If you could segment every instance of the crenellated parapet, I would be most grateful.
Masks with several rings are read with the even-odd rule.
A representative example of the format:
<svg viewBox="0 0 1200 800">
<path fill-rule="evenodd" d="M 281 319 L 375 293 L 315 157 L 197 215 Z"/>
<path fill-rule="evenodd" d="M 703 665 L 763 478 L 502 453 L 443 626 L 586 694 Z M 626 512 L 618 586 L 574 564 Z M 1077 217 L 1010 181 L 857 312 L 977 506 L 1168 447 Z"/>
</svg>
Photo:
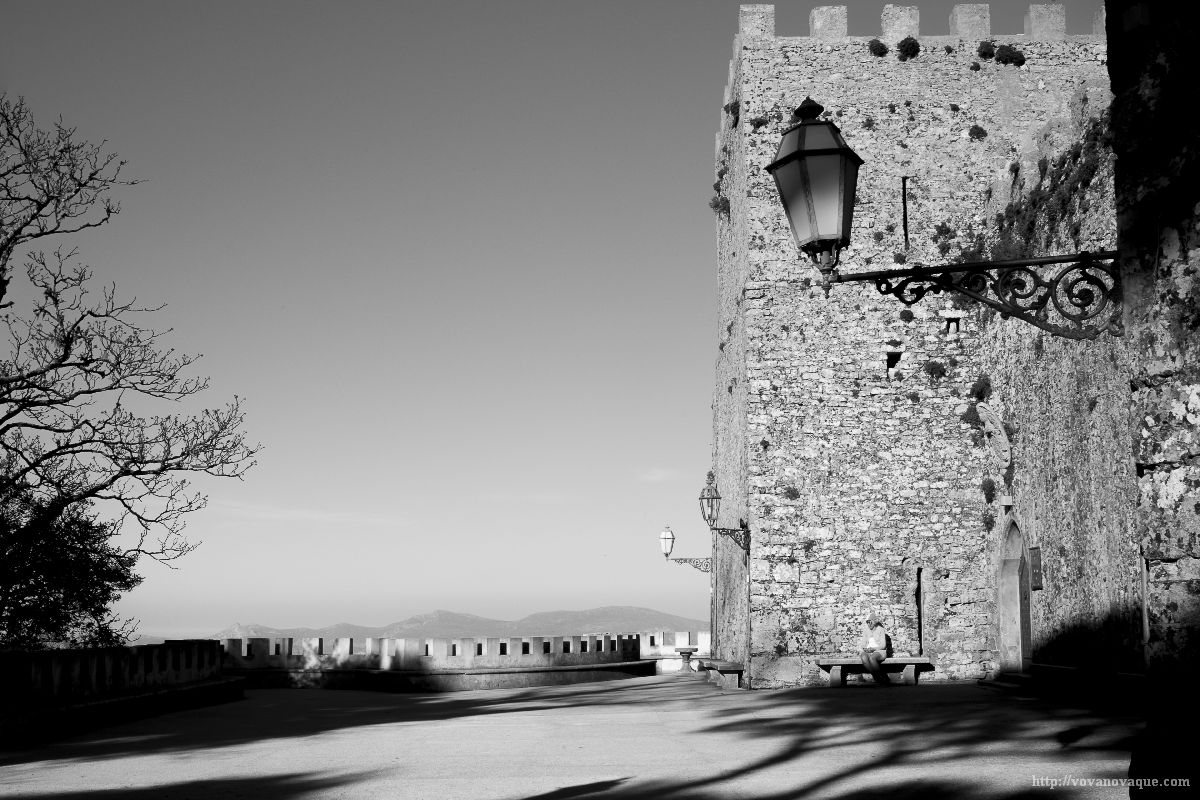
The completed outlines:
<svg viewBox="0 0 1200 800">
<path fill-rule="evenodd" d="M 940 34 L 935 37 L 972 41 L 983 40 L 995 35 L 1020 36 L 1029 41 L 1049 42 L 1067 39 L 1065 8 L 1062 4 L 1031 4 L 1024 16 L 1024 24 L 1022 33 L 992 32 L 990 5 L 985 3 L 953 5 L 949 18 L 949 36 Z M 909 36 L 920 37 L 920 7 L 889 4 L 882 9 L 880 24 L 880 39 L 890 44 Z M 743 5 L 740 10 L 739 36 L 743 44 L 775 38 L 774 5 Z M 817 39 L 843 39 L 849 37 L 847 7 L 843 5 L 816 7 L 810 11 L 808 36 Z M 1092 21 L 1092 35 L 1105 35 L 1105 11 L 1102 6 Z"/>
<path fill-rule="evenodd" d="M 527 669 L 575 667 L 677 658 L 676 646 L 698 646 L 700 655 L 707 655 L 709 650 L 709 632 L 694 632 L 645 632 L 634 634 L 604 634 L 553 636 L 435 638 L 257 638 L 224 640 L 224 666 L 233 670 L 285 670 L 303 673 L 314 673 L 336 670 L 374 670 L 431 673 L 442 671 Z"/>
</svg>

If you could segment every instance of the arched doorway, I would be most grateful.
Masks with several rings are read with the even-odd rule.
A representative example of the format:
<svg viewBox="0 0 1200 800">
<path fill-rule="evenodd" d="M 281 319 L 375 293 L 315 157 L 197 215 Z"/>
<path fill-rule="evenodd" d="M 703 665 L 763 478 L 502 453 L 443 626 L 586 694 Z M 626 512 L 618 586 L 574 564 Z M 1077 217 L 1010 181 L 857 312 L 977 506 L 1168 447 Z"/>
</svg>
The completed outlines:
<svg viewBox="0 0 1200 800">
<path fill-rule="evenodd" d="M 1001 672 L 1027 672 L 1032 659 L 1030 604 L 1030 573 L 1024 538 L 1016 522 L 1009 518 L 1003 532 L 998 584 L 999 634 L 999 659 Z"/>
</svg>

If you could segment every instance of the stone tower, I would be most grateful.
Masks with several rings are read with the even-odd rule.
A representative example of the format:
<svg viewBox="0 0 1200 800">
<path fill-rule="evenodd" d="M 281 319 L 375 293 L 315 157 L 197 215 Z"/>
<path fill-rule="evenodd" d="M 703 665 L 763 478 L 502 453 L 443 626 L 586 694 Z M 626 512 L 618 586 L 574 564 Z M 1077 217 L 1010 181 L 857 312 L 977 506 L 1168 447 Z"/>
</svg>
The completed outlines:
<svg viewBox="0 0 1200 800">
<path fill-rule="evenodd" d="M 1049 599 L 1026 588 L 1018 642 L 1006 642 L 999 620 L 1003 561 L 1015 558 L 1028 580 L 1028 541 L 1005 553 L 1011 479 L 997 475 L 997 455 L 969 417 L 987 384 L 980 315 L 941 295 L 908 309 L 868 284 L 837 284 L 828 294 L 815 284 L 816 271 L 797 251 L 767 169 L 794 108 L 808 95 L 820 102 L 865 163 L 860 170 L 852 243 L 842 256 L 843 273 L 891 268 L 901 263 L 942 264 L 961 254 L 968 235 L 1017 192 L 1050 131 L 1078 104 L 1108 86 L 1102 17 L 1091 35 L 1067 35 L 1062 5 L 1033 5 L 1021 35 L 992 35 L 988 5 L 955 5 L 948 36 L 921 36 L 917 8 L 886 6 L 879 38 L 890 52 L 876 56 L 867 37 L 848 37 L 845 6 L 814 9 L 808 37 L 776 37 L 772 5 L 742 5 L 716 144 L 719 331 L 714 402 L 714 466 L 723 501 L 717 527 L 750 529 L 748 550 L 729 537 L 714 536 L 713 643 L 715 657 L 742 662 L 753 688 L 820 683 L 818 658 L 850 655 L 865 616 L 882 616 L 898 653 L 930 655 L 938 667 L 928 678 L 973 678 L 993 674 L 1008 660 L 1029 659 L 1030 620 Z M 982 58 L 978 48 L 985 39 L 1017 48 L 1025 65 Z M 910 35 L 921 45 L 918 56 L 900 60 L 896 43 Z"/>
</svg>

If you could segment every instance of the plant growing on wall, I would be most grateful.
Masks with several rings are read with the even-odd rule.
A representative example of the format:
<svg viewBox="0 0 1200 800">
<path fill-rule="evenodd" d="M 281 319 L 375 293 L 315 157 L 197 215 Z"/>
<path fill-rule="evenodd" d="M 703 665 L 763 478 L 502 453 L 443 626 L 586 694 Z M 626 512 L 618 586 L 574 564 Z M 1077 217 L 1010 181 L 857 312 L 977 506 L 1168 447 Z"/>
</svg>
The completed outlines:
<svg viewBox="0 0 1200 800">
<path fill-rule="evenodd" d="M 868 47 L 871 54 L 877 57 L 882 57 L 887 55 L 889 51 L 888 47 L 878 39 L 873 39 L 868 42 Z"/>
<path fill-rule="evenodd" d="M 731 127 L 735 128 L 738 126 L 740 119 L 740 100 L 736 101 L 732 101 L 723 106 L 724 111 L 731 116 Z"/>
<path fill-rule="evenodd" d="M 876 123 L 873 117 L 867 116 L 862 123 L 862 127 L 867 130 L 874 130 L 876 127 Z"/>
<path fill-rule="evenodd" d="M 978 71 L 982 68 L 978 62 L 973 62 L 970 66 L 970 71 Z"/>
<path fill-rule="evenodd" d="M 977 55 L 984 60 L 989 60 L 995 56 L 996 52 L 996 48 L 993 41 L 988 40 L 980 41 L 977 51 Z"/>
<path fill-rule="evenodd" d="M 991 504 L 995 498 L 996 485 L 993 479 L 989 476 L 985 476 L 981 481 L 980 486 L 982 492 L 986 503 Z"/>
<path fill-rule="evenodd" d="M 899 314 L 899 318 L 904 322 L 911 322 L 914 318 L 914 314 L 910 309 L 906 308 L 901 310 Z"/>
<path fill-rule="evenodd" d="M 946 376 L 947 372 L 947 368 L 942 362 L 934 360 L 929 360 L 924 363 L 923 367 L 924 371 L 928 374 L 932 382 L 936 383 Z"/>
<path fill-rule="evenodd" d="M 715 212 L 729 217 L 730 211 L 730 204 L 728 198 L 720 194 L 716 194 L 710 199 L 709 206 Z"/>
<path fill-rule="evenodd" d="M 1022 52 L 1011 45 L 1005 44 L 995 50 L 995 56 L 997 63 L 1019 67 L 1025 64 L 1026 60 Z"/>
<path fill-rule="evenodd" d="M 918 41 L 912 36 L 907 36 L 897 44 L 898 60 L 902 62 L 916 58 L 920 52 L 920 46 Z"/>
<path fill-rule="evenodd" d="M 977 124 L 973 124 L 968 130 L 968 135 L 970 139 L 977 141 L 984 139 L 987 135 L 987 131 L 982 127 Z"/>
<path fill-rule="evenodd" d="M 990 397 L 992 393 L 992 385 L 990 381 L 990 377 L 986 374 L 981 374 L 973 383 L 969 390 L 969 395 L 978 401 L 983 402 L 987 401 Z"/>
</svg>

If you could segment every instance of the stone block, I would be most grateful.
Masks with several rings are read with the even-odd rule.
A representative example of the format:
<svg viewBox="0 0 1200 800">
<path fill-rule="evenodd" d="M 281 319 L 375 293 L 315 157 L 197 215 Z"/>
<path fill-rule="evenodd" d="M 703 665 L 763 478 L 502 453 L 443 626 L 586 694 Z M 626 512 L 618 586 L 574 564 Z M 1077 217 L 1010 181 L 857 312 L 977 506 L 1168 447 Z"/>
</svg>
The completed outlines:
<svg viewBox="0 0 1200 800">
<path fill-rule="evenodd" d="M 950 16 L 950 35 L 972 42 L 988 39 L 991 35 L 990 10 L 990 4 L 960 4 L 953 6 Z"/>
<path fill-rule="evenodd" d="M 887 46 L 892 47 L 907 36 L 919 37 L 919 9 L 914 6 L 901 6 L 889 4 L 884 6 L 881 17 L 881 39 Z"/>
<path fill-rule="evenodd" d="M 1200 453 L 1200 385 L 1170 383 L 1162 386 L 1137 390 L 1133 396 L 1133 418 L 1138 421 L 1134 439 L 1134 459 L 1138 464 L 1149 465 L 1179 462 Z"/>
<path fill-rule="evenodd" d="M 753 5 L 741 5 L 739 12 L 739 34 L 743 41 L 760 38 L 773 38 L 775 34 L 775 5 L 759 4 Z"/>
<path fill-rule="evenodd" d="M 809 26 L 810 36 L 814 38 L 829 39 L 846 38 L 848 34 L 847 7 L 843 6 L 823 6 L 812 8 L 809 17 Z"/>
<path fill-rule="evenodd" d="M 1058 4 L 1035 4 L 1030 6 L 1024 17 L 1024 35 L 1035 41 L 1056 41 L 1064 39 L 1066 35 L 1065 6 Z"/>
<path fill-rule="evenodd" d="M 1093 17 L 1092 24 L 1092 31 L 1093 35 L 1106 36 L 1106 9 L 1104 4 L 1100 4 Z"/>
</svg>

